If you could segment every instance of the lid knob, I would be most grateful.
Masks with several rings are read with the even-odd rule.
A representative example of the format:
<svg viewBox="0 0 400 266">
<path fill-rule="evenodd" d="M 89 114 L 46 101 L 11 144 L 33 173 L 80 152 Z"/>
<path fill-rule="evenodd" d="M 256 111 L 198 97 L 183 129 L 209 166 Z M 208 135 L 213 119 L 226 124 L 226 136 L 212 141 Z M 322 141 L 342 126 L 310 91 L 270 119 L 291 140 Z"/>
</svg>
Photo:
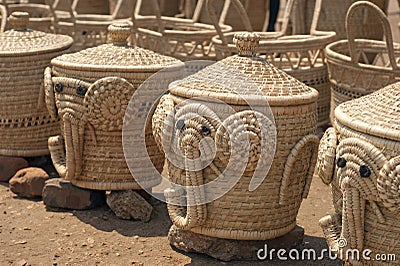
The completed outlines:
<svg viewBox="0 0 400 266">
<path fill-rule="evenodd" d="M 13 12 L 9 17 L 9 21 L 11 25 L 14 30 L 19 30 L 23 31 L 28 29 L 27 28 L 29 21 L 29 13 L 25 12 L 15 11 L 17 12 Z"/>
<path fill-rule="evenodd" d="M 127 45 L 127 38 L 130 37 L 131 33 L 131 27 L 129 23 L 127 22 L 120 22 L 122 23 L 117 23 L 111 24 L 108 28 L 108 33 L 114 45 Z"/>
<path fill-rule="evenodd" d="M 234 36 L 233 41 L 236 46 L 238 53 L 239 56 L 247 57 L 251 57 L 255 56 L 257 48 L 259 47 L 260 36 L 256 33 L 250 32 L 239 32 L 241 33 L 236 33 Z"/>
</svg>

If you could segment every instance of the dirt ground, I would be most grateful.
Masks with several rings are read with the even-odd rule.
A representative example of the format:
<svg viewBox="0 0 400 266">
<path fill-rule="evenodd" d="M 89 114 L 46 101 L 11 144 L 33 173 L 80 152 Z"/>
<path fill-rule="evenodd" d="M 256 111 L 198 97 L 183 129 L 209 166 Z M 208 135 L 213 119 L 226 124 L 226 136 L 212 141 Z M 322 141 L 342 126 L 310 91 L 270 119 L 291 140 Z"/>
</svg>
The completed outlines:
<svg viewBox="0 0 400 266">
<path fill-rule="evenodd" d="M 0 183 L 0 265 L 23 265 L 26 261 L 32 265 L 194 265 L 260 265 L 268 262 L 250 262 L 236 261 L 228 263 L 219 261 L 201 254 L 186 254 L 172 248 L 169 244 L 167 234 L 171 225 L 165 204 L 157 201 L 152 201 L 155 208 L 150 223 L 121 220 L 117 218 L 107 206 L 85 211 L 72 211 L 48 210 L 40 199 L 36 200 L 28 200 L 19 198 L 9 191 L 7 183 Z M 329 189 L 319 179 L 314 179 L 311 191 L 308 199 L 304 200 L 298 216 L 298 224 L 304 227 L 306 236 L 304 242 L 304 248 L 314 248 L 317 252 L 327 247 L 318 223 L 319 219 L 333 210 L 330 202 Z M 310 261 L 293 262 L 289 264 L 304 265 L 339 265 L 339 263 L 325 259 L 314 263 Z M 282 265 L 288 262 L 273 262 L 273 265 Z"/>
</svg>

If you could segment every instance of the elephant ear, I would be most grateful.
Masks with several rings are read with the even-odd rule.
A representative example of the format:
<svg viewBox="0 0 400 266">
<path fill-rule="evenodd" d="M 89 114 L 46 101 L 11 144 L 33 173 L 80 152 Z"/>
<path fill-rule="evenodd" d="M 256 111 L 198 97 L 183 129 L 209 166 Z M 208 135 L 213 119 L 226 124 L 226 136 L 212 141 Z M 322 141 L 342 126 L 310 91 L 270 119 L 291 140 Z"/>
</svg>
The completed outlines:
<svg viewBox="0 0 400 266">
<path fill-rule="evenodd" d="M 400 213 L 400 156 L 396 156 L 398 157 L 393 158 L 386 163 L 383 166 L 378 177 L 377 184 L 378 191 L 380 199 L 383 201 L 384 206 L 388 208 L 391 212 Z"/>
<path fill-rule="evenodd" d="M 325 184 L 329 185 L 332 181 L 334 173 L 336 152 L 338 142 L 337 135 L 335 129 L 331 127 L 327 129 L 322 138 L 318 149 L 318 157 L 316 166 L 314 174 L 315 176 L 319 176 Z"/>
<path fill-rule="evenodd" d="M 96 128 L 105 131 L 122 130 L 124 116 L 129 102 L 135 91 L 135 89 L 131 83 L 122 78 L 116 77 L 107 77 L 99 80 L 90 86 L 84 97 L 84 101 L 87 112 L 86 117 L 88 122 Z"/>
<path fill-rule="evenodd" d="M 249 184 L 249 190 L 254 191 L 262 182 L 266 176 L 273 161 L 275 149 L 276 131 L 274 122 L 266 116 L 258 111 L 246 110 L 234 114 L 228 117 L 218 128 L 215 137 L 215 141 L 217 145 L 217 152 L 216 157 L 222 162 L 226 163 L 223 168 L 227 167 L 229 171 L 252 172 L 253 174 Z"/>
<path fill-rule="evenodd" d="M 162 138 L 163 134 L 169 134 L 169 137 L 172 138 L 173 131 L 173 127 L 174 127 L 171 114 L 173 114 L 175 105 L 170 95 L 165 95 L 161 97 L 152 117 L 152 129 L 153 135 L 159 149 L 163 152 Z"/>
<path fill-rule="evenodd" d="M 315 165 L 317 158 L 317 152 L 319 141 L 318 137 L 315 135 L 306 135 L 293 147 L 286 161 L 283 174 L 282 182 L 280 190 L 279 204 L 287 204 L 289 200 L 298 195 L 293 193 L 296 193 L 300 192 L 302 198 L 307 198 L 311 183 Z M 306 166 L 306 176 L 300 176 L 301 180 L 295 180 L 292 175 L 293 171 L 298 171 L 304 168 Z"/>
</svg>

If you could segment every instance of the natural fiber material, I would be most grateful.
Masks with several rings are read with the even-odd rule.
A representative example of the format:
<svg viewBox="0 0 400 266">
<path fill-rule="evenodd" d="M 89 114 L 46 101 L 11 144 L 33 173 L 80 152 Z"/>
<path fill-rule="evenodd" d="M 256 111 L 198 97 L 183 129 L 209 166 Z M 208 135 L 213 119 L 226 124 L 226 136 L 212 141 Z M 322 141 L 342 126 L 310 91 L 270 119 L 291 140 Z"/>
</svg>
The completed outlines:
<svg viewBox="0 0 400 266">
<path fill-rule="evenodd" d="M 46 32 L 53 32 L 52 27 L 52 18 L 49 5 L 40 4 L 28 3 L 10 4 L 6 4 L 7 0 L 3 0 L 3 4 L 5 5 L 8 15 L 16 11 L 25 12 L 29 13 L 30 19 L 29 18 L 28 28 L 31 29 Z"/>
<path fill-rule="evenodd" d="M 363 1 L 352 5 L 347 17 L 347 30 L 348 40 L 338 41 L 327 46 L 326 51 L 327 60 L 332 87 L 331 118 L 333 119 L 335 109 L 340 103 L 366 95 L 399 80 L 400 70 L 397 63 L 399 59 L 400 48 L 399 44 L 394 44 L 388 19 L 383 12 L 376 6 L 368 2 Z M 378 20 L 383 29 L 386 42 L 361 39 L 356 39 L 356 32 L 357 26 L 354 21 L 360 9 L 374 14 L 379 18 Z"/>
<path fill-rule="evenodd" d="M 176 59 L 159 55 L 153 52 L 126 44 L 130 34 L 130 27 L 127 23 L 110 25 L 109 31 L 114 43 L 84 50 L 76 53 L 63 55 L 52 60 L 52 69 L 46 70 L 46 100 L 50 113 L 57 113 L 62 120 L 63 136 L 49 140 L 52 158 L 58 170 L 66 167 L 65 177 L 77 186 L 91 189 L 114 190 L 141 189 L 130 172 L 126 163 L 122 145 L 122 128 L 125 111 L 132 96 L 138 87 L 153 74 L 166 67 L 178 63 Z M 145 134 L 149 155 L 157 168 L 161 173 L 164 162 L 163 154 L 158 150 L 150 129 Z M 152 187 L 160 182 L 159 178 L 149 176 L 148 180 L 141 181 L 141 185 Z M 59 147 L 60 138 L 64 140 L 66 155 L 60 156 L 63 152 L 51 147 Z M 146 154 L 138 154 L 144 158 Z M 166 79 L 166 85 L 170 80 Z"/>
<path fill-rule="evenodd" d="M 324 126 L 329 122 L 330 102 L 330 86 L 324 51 L 326 45 L 335 39 L 335 34 L 332 32 L 317 32 L 306 35 L 286 35 L 289 22 L 289 18 L 292 12 L 294 1 L 288 1 L 283 20 L 283 26 L 281 32 L 271 33 L 260 33 L 261 39 L 257 52 L 261 56 L 265 58 L 275 66 L 281 69 L 309 86 L 313 87 L 319 91 L 318 107 L 318 126 Z M 212 11 L 212 0 L 208 0 L 208 7 L 219 36 L 213 37 L 212 41 L 215 47 L 218 60 L 237 53 L 233 40 L 234 33 L 228 33 L 224 34 L 219 28 L 218 22 L 215 15 Z M 247 30 L 252 31 L 247 17 L 239 1 L 233 1 L 235 7 L 243 13 L 242 18 Z"/>
<path fill-rule="evenodd" d="M 0 34 L 0 59 L 1 65 L 0 84 L 0 93 L 1 97 L 0 110 L 1 119 L 0 124 L 0 154 L 10 156 L 37 156 L 49 153 L 47 146 L 47 138 L 52 135 L 58 134 L 59 130 L 58 119 L 48 113 L 44 104 L 43 85 L 43 71 L 50 63 L 51 58 L 59 55 L 66 51 L 72 44 L 72 40 L 69 36 L 55 35 L 26 29 L 29 19 L 28 13 L 16 12 L 10 15 L 9 21 L 14 29 Z"/>
<path fill-rule="evenodd" d="M 217 33 L 211 24 L 199 23 L 194 19 L 184 19 L 172 17 L 167 17 L 161 16 L 160 9 L 156 1 L 152 0 L 155 16 L 140 16 L 136 12 L 132 18 L 136 29 L 136 44 L 141 47 L 149 49 L 165 55 L 172 56 L 183 61 L 196 60 L 215 60 L 216 58 L 214 49 L 210 39 Z M 221 25 L 222 32 L 227 32 L 233 29 L 229 26 Z M 137 0 L 137 6 L 136 10 L 139 10 L 143 0 Z M 199 1 L 197 9 L 203 8 L 204 1 Z"/>
<path fill-rule="evenodd" d="M 129 16 L 122 18 L 116 19 L 122 7 L 123 0 L 118 0 L 112 14 L 107 15 L 103 14 L 94 14 L 88 13 L 80 14 L 76 11 L 80 1 L 76 0 L 72 1 L 68 0 L 69 4 L 63 7 L 64 2 L 60 0 L 51 0 L 50 8 L 54 19 L 53 25 L 56 32 L 69 35 L 74 38 L 74 50 L 78 51 L 86 48 L 93 47 L 103 44 L 109 41 L 109 37 L 107 34 L 107 30 L 108 26 L 115 22 L 124 22 L 129 20 Z"/>
<path fill-rule="evenodd" d="M 320 31 L 334 31 L 338 40 L 345 39 L 347 38 L 345 23 L 346 19 L 346 15 L 349 8 L 353 3 L 357 2 L 357 0 L 296 0 L 295 10 L 293 18 L 293 30 L 295 34 L 305 34 L 309 32 L 310 27 Z M 365 11 L 361 11 L 354 19 L 355 29 L 354 33 L 357 38 L 382 40 L 382 32 L 376 25 L 376 21 L 380 19 L 373 12 Z M 386 13 L 389 1 L 387 0 L 370 0 L 368 1 L 376 5 Z"/>
<path fill-rule="evenodd" d="M 316 173 L 320 175 L 326 183 L 331 183 L 334 203 L 337 214 L 342 216 L 341 220 L 326 217 L 320 221 L 329 244 L 332 248 L 338 249 L 338 238 L 345 238 L 349 244 L 344 248 L 355 248 L 359 250 L 372 249 L 371 259 L 377 254 L 393 254 L 400 257 L 400 246 L 396 244 L 400 241 L 400 227 L 398 223 L 398 216 L 400 212 L 400 156 L 400 84 L 396 83 L 388 86 L 369 95 L 341 104 L 336 108 L 334 128 L 328 130 L 325 134 L 319 148 L 319 156 Z M 382 262 L 376 263 L 368 262 L 368 265 L 381 265 Z M 332 179 L 327 179 L 332 173 Z M 331 160 L 334 155 L 335 160 Z"/>
<path fill-rule="evenodd" d="M 235 36 L 241 56 L 232 56 L 207 67 L 195 74 L 170 85 L 170 94 L 162 98 L 153 116 L 153 133 L 158 145 L 168 153 L 171 147 L 163 145 L 162 139 L 170 140 L 175 139 L 187 159 L 197 158 L 201 154 L 210 154 L 210 146 L 199 144 L 204 135 L 212 138 L 216 146 L 216 153 L 212 162 L 203 170 L 191 171 L 183 169 L 167 160 L 168 177 L 172 183 L 196 187 L 187 190 L 171 188 L 165 191 L 170 216 L 174 224 L 179 228 L 214 237 L 245 240 L 262 240 L 274 238 L 286 234 L 295 227 L 297 213 L 303 198 L 307 197 L 316 155 L 318 139 L 315 135 L 316 125 L 316 104 L 318 92 L 286 74 L 261 58 L 254 56 L 253 48 L 257 46 L 257 36 L 249 34 Z M 236 163 L 249 158 L 247 166 L 237 184 L 221 197 L 207 204 L 196 204 L 199 200 L 210 197 L 212 190 L 224 191 L 225 187 L 216 187 L 209 190 L 200 185 L 206 184 L 220 176 L 226 170 L 230 154 Z M 274 132 L 273 122 L 262 113 L 249 109 L 249 104 L 262 105 L 265 98 L 271 107 L 276 126 L 276 150 L 274 159 L 271 145 L 272 135 L 262 135 Z M 253 192 L 248 189 L 253 175 L 258 164 L 264 164 L 267 160 L 274 160 L 267 176 L 256 176 L 265 180 Z M 251 140 L 249 155 L 244 152 L 242 139 L 248 135 Z M 186 102 L 175 111 L 173 106 L 198 97 L 207 98 L 206 102 Z M 174 205 L 174 202 L 186 201 L 190 206 L 182 207 Z M 167 120 L 168 114 L 174 114 L 174 119 Z M 229 171 L 238 172 L 236 164 Z M 260 154 L 262 144 L 265 148 L 265 154 Z M 238 127 L 238 121 L 242 121 L 245 127 Z M 227 117 L 224 121 L 220 121 L 219 117 Z M 233 131 L 233 136 L 229 134 L 228 129 Z"/>
</svg>

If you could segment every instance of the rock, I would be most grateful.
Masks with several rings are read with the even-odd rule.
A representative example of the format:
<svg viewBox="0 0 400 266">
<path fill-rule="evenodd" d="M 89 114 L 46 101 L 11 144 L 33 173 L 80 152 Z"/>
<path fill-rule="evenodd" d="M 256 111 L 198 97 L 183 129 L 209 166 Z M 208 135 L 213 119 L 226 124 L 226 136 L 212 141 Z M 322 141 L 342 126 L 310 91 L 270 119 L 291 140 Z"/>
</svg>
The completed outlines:
<svg viewBox="0 0 400 266">
<path fill-rule="evenodd" d="M 188 252 L 202 253 L 223 261 L 240 260 L 260 260 L 257 255 L 258 253 L 263 257 L 265 248 L 269 251 L 274 248 L 277 252 L 280 249 L 288 250 L 294 248 L 299 248 L 302 244 L 304 236 L 304 230 L 302 227 L 296 226 L 292 231 L 285 235 L 274 239 L 259 241 L 254 241 L 236 240 L 217 238 L 191 232 L 180 229 L 173 225 L 169 231 L 168 237 L 170 244 L 178 249 Z"/>
<path fill-rule="evenodd" d="M 42 193 L 45 182 L 47 180 L 50 178 L 46 172 L 40 168 L 35 168 L 31 167 L 29 168 L 25 168 L 20 170 L 9 180 L 10 190 L 14 193 L 21 197 L 31 198 L 40 197 L 42 196 Z"/>
<path fill-rule="evenodd" d="M 42 195 L 44 204 L 48 207 L 69 209 L 80 210 L 93 208 L 105 204 L 105 192 L 85 189 L 80 188 L 73 185 L 68 181 L 63 179 L 57 178 L 47 180 L 43 189 L 43 195 Z"/>
<path fill-rule="evenodd" d="M 131 218 L 145 222 L 147 222 L 150 220 L 153 207 L 141 196 L 134 190 L 128 190 L 126 191 L 113 191 L 107 195 L 107 203 L 111 210 L 115 213 L 118 218 L 125 219 L 131 219 Z"/>
<path fill-rule="evenodd" d="M 52 160 L 50 155 L 45 155 L 43 156 L 33 157 L 29 157 L 25 158 L 27 161 L 30 167 L 36 167 L 41 168 L 52 178 L 57 178 L 60 176 L 59 175 L 54 167 Z"/>
<path fill-rule="evenodd" d="M 20 169 L 28 167 L 28 162 L 24 159 L 20 157 L 14 157 L 0 156 L 0 182 L 8 182 L 15 174 Z"/>
</svg>

